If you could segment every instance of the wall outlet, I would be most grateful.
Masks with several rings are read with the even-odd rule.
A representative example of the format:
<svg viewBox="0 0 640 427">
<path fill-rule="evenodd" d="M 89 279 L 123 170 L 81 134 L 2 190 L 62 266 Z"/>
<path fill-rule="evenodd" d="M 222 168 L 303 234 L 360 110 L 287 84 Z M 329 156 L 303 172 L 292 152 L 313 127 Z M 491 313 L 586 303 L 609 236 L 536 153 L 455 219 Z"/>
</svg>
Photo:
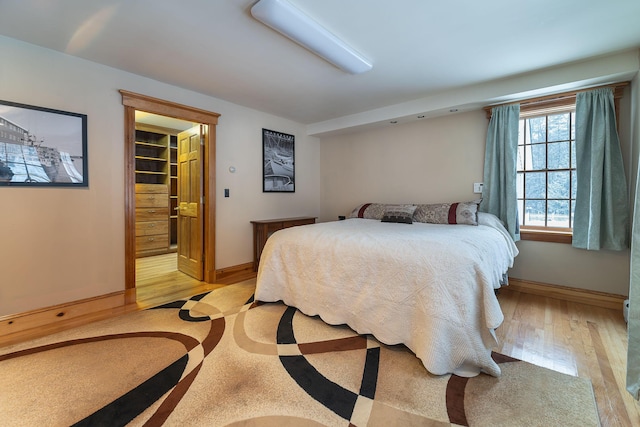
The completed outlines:
<svg viewBox="0 0 640 427">
<path fill-rule="evenodd" d="M 630 301 L 629 299 L 628 299 L 624 301 L 623 310 L 623 315 L 625 322 L 629 323 L 628 322 L 629 307 Z"/>
<path fill-rule="evenodd" d="M 483 191 L 483 183 L 474 183 L 473 186 L 473 192 L 477 194 L 481 194 Z"/>
</svg>

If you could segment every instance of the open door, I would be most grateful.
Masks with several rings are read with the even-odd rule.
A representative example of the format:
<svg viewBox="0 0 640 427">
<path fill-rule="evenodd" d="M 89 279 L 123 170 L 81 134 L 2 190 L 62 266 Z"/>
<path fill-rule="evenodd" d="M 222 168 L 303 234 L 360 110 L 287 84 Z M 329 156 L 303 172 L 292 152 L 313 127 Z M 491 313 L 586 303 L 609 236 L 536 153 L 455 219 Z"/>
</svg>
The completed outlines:
<svg viewBox="0 0 640 427">
<path fill-rule="evenodd" d="M 177 236 L 178 270 L 198 280 L 203 280 L 203 184 L 201 172 L 202 168 L 202 149 L 207 143 L 206 125 L 199 125 L 178 134 L 178 165 Z"/>
<path fill-rule="evenodd" d="M 215 160 L 216 128 L 220 114 L 120 89 L 124 111 L 124 143 L 125 165 L 125 183 L 124 187 L 125 223 L 124 253 L 125 257 L 125 299 L 128 304 L 136 302 L 136 257 L 135 210 L 135 111 L 141 111 L 171 117 L 195 123 L 203 123 L 207 145 L 200 150 L 203 164 L 202 175 L 204 202 L 200 207 L 201 218 L 203 230 L 201 237 L 201 244 L 204 254 L 201 258 L 204 272 L 204 281 L 214 283 L 216 279 L 215 260 L 215 181 L 216 177 Z"/>
</svg>

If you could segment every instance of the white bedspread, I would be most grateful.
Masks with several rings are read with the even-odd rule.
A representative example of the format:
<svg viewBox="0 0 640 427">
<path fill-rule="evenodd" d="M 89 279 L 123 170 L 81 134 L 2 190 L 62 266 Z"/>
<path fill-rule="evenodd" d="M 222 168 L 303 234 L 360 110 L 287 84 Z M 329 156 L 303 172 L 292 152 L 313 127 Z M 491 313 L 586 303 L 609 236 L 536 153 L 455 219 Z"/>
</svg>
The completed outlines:
<svg viewBox="0 0 640 427">
<path fill-rule="evenodd" d="M 376 220 L 352 219 L 290 228 L 278 231 L 267 240 L 260 260 L 255 298 L 264 302 L 282 301 L 308 315 L 318 315 L 328 324 L 346 324 L 360 334 L 371 334 L 385 344 L 404 344 L 420 358 L 427 370 L 436 375 L 451 373 L 469 377 L 482 372 L 495 376 L 500 376 L 500 368 L 490 357 L 491 349 L 496 342 L 493 330 L 503 322 L 503 314 L 493 291 L 519 251 L 496 217 L 484 215 L 478 226 L 461 225 L 409 224 L 384 223 Z"/>
</svg>

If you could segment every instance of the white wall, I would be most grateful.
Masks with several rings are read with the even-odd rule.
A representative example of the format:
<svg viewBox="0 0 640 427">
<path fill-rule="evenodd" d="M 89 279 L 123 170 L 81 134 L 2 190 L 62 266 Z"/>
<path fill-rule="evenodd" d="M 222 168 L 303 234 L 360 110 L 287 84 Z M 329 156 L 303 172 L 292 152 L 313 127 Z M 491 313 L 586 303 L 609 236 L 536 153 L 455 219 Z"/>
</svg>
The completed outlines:
<svg viewBox="0 0 640 427">
<path fill-rule="evenodd" d="M 521 241 L 516 244 L 521 251 L 509 273 L 511 277 L 537 282 L 560 285 L 621 295 L 628 295 L 629 287 L 629 250 L 621 251 L 589 251 L 573 248 L 570 244 L 566 244 L 526 241 Z"/>
<path fill-rule="evenodd" d="M 319 140 L 306 135 L 304 126 L 297 123 L 97 64 L 0 36 L 0 99 L 88 115 L 88 151 L 89 189 L 0 187 L 0 316 L 124 290 L 124 117 L 119 88 L 220 113 L 217 135 L 217 192 L 216 269 L 252 262 L 252 233 L 249 220 L 283 216 L 319 215 Z M 262 194 L 262 151 L 261 130 L 264 127 L 296 135 L 296 192 L 292 194 Z M 223 198 L 223 188 L 230 188 L 231 198 Z M 238 169 L 232 176 L 227 170 L 231 164 Z"/>
<path fill-rule="evenodd" d="M 473 182 L 482 182 L 485 141 L 488 123 L 484 111 L 477 110 L 472 112 L 451 114 L 442 117 L 345 135 L 323 138 L 321 144 L 321 171 L 322 179 L 321 202 L 321 220 L 334 220 L 339 215 L 346 215 L 360 203 L 371 202 L 394 203 L 430 203 L 472 200 L 479 196 L 472 194 Z M 604 251 L 593 252 L 575 249 L 568 244 L 522 241 L 517 243 L 520 252 L 510 273 L 511 277 L 537 282 L 560 285 L 624 295 L 628 295 L 629 271 L 629 251 L 616 252 Z M 624 154 L 628 161 L 631 151 L 630 130 L 632 119 L 627 96 L 622 104 L 621 139 Z"/>
<path fill-rule="evenodd" d="M 484 151 L 487 121 L 484 111 L 478 110 L 473 112 L 457 114 L 341 136 L 323 138 L 321 144 L 321 221 L 334 220 L 340 215 L 346 215 L 360 203 L 374 202 L 387 203 L 431 203 L 464 201 L 478 199 L 479 195 L 473 193 L 473 182 L 482 182 Z"/>
<path fill-rule="evenodd" d="M 319 139 L 305 135 L 304 126 L 297 123 L 225 102 L 225 107 L 214 110 L 221 114 L 217 131 L 217 154 L 216 251 L 216 269 L 233 266 L 253 261 L 253 241 L 251 220 L 303 216 L 319 216 L 320 208 L 320 164 L 319 160 L 320 150 Z M 262 127 L 295 135 L 295 193 L 262 193 Z M 230 198 L 224 198 L 224 188 L 230 189 Z M 235 173 L 228 172 L 231 165 L 237 169 Z"/>
</svg>

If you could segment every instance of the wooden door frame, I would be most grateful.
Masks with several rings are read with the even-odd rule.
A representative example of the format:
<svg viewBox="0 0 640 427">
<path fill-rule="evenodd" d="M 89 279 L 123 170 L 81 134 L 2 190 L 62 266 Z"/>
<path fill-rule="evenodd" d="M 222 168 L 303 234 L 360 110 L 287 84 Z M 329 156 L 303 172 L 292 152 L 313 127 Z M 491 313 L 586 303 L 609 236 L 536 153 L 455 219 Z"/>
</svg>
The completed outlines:
<svg viewBox="0 0 640 427">
<path fill-rule="evenodd" d="M 135 128 L 135 111 L 137 110 L 203 124 L 208 126 L 209 144 L 204 147 L 203 156 L 203 192 L 204 196 L 203 215 L 204 239 L 203 244 L 204 282 L 215 283 L 215 203 L 216 199 L 215 180 L 216 127 L 220 114 L 123 90 L 119 90 L 124 107 L 125 201 L 125 290 L 127 303 L 134 303 L 136 299 L 135 286 L 136 282 L 135 273 Z"/>
</svg>

